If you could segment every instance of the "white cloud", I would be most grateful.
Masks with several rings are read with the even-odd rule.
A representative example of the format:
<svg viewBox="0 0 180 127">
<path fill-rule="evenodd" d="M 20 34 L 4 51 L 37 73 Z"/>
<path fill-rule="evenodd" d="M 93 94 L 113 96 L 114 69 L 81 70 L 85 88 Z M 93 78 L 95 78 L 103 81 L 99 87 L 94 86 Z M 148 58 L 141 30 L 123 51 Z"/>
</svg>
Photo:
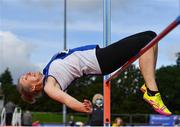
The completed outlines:
<svg viewBox="0 0 180 127">
<path fill-rule="evenodd" d="M 61 22 L 61 24 L 57 22 L 42 21 L 36 22 L 38 21 L 26 21 L 28 20 L 24 21 L 14 20 L 2 19 L 0 25 L 0 27 L 5 29 L 8 30 L 6 29 L 11 30 L 27 30 L 25 29 L 32 30 L 58 30 L 63 29 L 63 26 Z"/>
<path fill-rule="evenodd" d="M 1 73 L 8 67 L 10 70 L 12 74 L 15 83 L 17 80 L 17 79 L 21 74 L 26 72 L 27 71 L 33 71 L 38 70 L 38 67 L 31 63 L 30 59 L 32 51 L 34 50 L 32 50 L 34 46 L 27 43 L 25 43 L 25 41 L 20 39 L 15 35 L 13 33 L 9 32 L 0 31 L 0 60 L 1 58 L 0 65 L 0 73 Z"/>
</svg>

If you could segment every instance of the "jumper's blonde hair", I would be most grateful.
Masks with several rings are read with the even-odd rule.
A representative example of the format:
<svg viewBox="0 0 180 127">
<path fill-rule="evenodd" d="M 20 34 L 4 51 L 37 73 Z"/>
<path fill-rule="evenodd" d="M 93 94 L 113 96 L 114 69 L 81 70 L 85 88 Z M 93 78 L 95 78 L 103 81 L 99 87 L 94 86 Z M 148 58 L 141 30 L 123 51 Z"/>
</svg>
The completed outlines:
<svg viewBox="0 0 180 127">
<path fill-rule="evenodd" d="M 35 99 L 34 94 L 25 90 L 20 82 L 20 78 L 19 77 L 17 85 L 17 89 L 21 96 L 22 100 L 23 100 L 31 104 L 34 103 L 35 103 L 36 100 Z"/>
</svg>

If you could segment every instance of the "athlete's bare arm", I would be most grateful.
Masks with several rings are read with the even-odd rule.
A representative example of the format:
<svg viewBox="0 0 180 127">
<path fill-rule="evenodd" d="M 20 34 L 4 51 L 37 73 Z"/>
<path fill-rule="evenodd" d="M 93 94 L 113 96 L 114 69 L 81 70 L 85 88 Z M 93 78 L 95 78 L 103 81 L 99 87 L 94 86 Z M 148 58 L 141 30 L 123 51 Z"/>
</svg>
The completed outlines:
<svg viewBox="0 0 180 127">
<path fill-rule="evenodd" d="M 56 87 L 55 88 L 55 84 L 57 84 L 56 80 L 54 78 L 50 77 L 48 77 L 46 84 L 44 88 L 44 90 L 49 97 L 56 101 L 66 105 L 67 106 L 72 109 L 79 112 L 90 113 L 92 112 L 92 105 L 90 101 L 85 99 L 83 103 L 74 98 L 65 92 L 60 89 Z"/>
</svg>

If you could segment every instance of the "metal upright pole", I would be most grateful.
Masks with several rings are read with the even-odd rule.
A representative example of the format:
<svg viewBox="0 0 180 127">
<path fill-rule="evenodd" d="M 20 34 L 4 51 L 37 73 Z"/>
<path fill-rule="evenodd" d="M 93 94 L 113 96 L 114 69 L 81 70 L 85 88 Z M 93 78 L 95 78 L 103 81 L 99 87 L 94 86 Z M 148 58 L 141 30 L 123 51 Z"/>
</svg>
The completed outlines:
<svg viewBox="0 0 180 127">
<path fill-rule="evenodd" d="M 111 0 L 103 0 L 103 35 L 104 47 L 108 46 L 110 44 L 111 40 Z M 110 118 L 110 113 L 111 115 L 110 111 L 111 107 L 110 105 L 111 101 L 111 97 L 110 93 L 111 89 L 110 85 L 111 86 L 110 82 L 106 82 L 107 78 L 108 80 L 109 75 L 105 75 L 107 76 L 104 76 L 103 86 L 104 100 L 104 126 L 110 126 L 111 119 Z"/>
<path fill-rule="evenodd" d="M 67 33 L 66 35 L 67 31 L 67 9 L 66 0 L 64 0 L 64 50 L 68 49 L 67 48 L 66 39 L 67 41 L 66 37 L 67 39 Z"/>
<path fill-rule="evenodd" d="M 179 2 L 179 16 L 180 14 L 180 0 L 179 0 L 178 4 Z"/>
<path fill-rule="evenodd" d="M 66 25 L 67 20 L 66 22 L 67 16 L 66 15 L 67 11 L 66 6 L 66 0 L 64 0 L 64 50 L 68 49 L 67 48 L 66 40 L 67 36 L 66 32 L 68 31 L 66 31 L 67 27 L 67 23 Z M 63 124 L 66 125 L 66 119 L 67 109 L 65 104 L 63 104 Z M 66 92 L 67 92 L 67 91 L 66 90 Z"/>
</svg>

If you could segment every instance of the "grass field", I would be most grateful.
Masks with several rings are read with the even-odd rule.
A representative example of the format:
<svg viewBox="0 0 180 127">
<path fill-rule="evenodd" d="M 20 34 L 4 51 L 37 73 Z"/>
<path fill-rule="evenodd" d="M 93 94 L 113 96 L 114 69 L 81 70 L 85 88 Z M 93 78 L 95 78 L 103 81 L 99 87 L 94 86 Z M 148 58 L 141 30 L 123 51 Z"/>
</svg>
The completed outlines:
<svg viewBox="0 0 180 127">
<path fill-rule="evenodd" d="M 32 114 L 33 122 L 35 121 L 39 121 L 41 123 L 62 123 L 63 118 L 62 114 L 55 113 L 39 112 L 33 112 Z M 88 119 L 88 116 L 81 114 L 77 115 L 76 113 L 74 116 L 75 121 L 80 121 L 85 123 Z M 67 122 L 69 121 L 69 117 L 73 114 L 68 114 L 67 117 Z"/>
</svg>

